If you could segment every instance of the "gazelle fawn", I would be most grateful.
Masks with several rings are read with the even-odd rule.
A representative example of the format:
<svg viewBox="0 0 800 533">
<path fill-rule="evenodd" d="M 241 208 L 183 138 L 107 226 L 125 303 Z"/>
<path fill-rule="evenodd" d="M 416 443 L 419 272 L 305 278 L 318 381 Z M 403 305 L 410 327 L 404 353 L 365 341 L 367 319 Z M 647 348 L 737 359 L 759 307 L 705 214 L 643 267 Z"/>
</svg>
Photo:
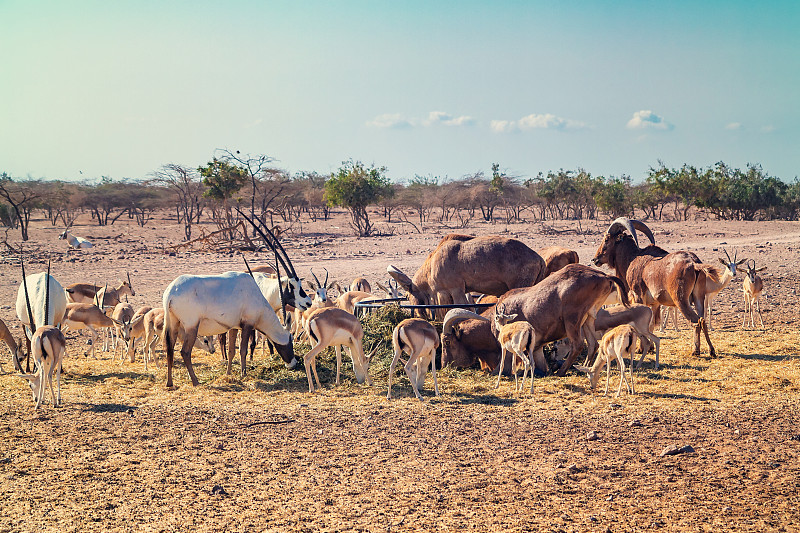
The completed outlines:
<svg viewBox="0 0 800 533">
<path fill-rule="evenodd" d="M 604 367 L 608 366 L 606 377 L 606 387 L 604 395 L 609 393 L 610 369 L 612 358 L 616 359 L 621 373 L 618 389 L 615 397 L 620 395 L 623 379 L 629 391 L 635 393 L 633 381 L 629 384 L 626 376 L 624 359 L 626 356 L 632 358 L 636 343 L 637 335 L 633 327 L 628 324 L 623 324 L 607 332 L 600 341 L 599 351 L 592 367 L 576 366 L 578 370 L 587 373 L 590 380 L 591 388 L 595 389 L 601 373 Z"/>
<path fill-rule="evenodd" d="M 405 350 L 409 355 L 409 360 L 404 364 L 404 369 L 410 381 L 416 397 L 423 402 L 419 389 L 423 387 L 429 365 L 433 373 L 435 395 L 439 396 L 435 359 L 435 354 L 440 342 L 439 336 L 434 326 L 424 320 L 416 318 L 402 320 L 394 329 L 392 338 L 394 355 L 389 371 L 387 399 L 391 399 L 392 378 L 396 364 Z"/>
<path fill-rule="evenodd" d="M 763 289 L 763 279 L 757 274 L 767 269 L 766 266 L 756 269 L 754 260 L 747 261 L 747 268 L 741 271 L 746 275 L 743 282 L 744 302 L 745 306 L 742 325 L 744 328 L 749 314 L 751 327 L 755 328 L 754 315 L 754 307 L 758 314 L 762 329 L 764 327 L 763 318 L 760 310 L 759 299 Z"/>
</svg>

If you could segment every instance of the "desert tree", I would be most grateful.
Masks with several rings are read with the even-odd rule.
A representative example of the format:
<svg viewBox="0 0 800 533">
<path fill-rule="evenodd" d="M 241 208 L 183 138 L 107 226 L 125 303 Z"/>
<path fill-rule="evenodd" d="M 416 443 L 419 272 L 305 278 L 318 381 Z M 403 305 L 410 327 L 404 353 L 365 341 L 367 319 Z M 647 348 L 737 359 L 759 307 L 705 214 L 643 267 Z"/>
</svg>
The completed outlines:
<svg viewBox="0 0 800 533">
<path fill-rule="evenodd" d="M 202 195 L 215 201 L 216 205 L 212 207 L 212 216 L 219 229 L 230 228 L 236 223 L 237 219 L 233 214 L 232 198 L 244 186 L 248 179 L 248 174 L 246 170 L 238 166 L 213 157 L 213 160 L 204 166 L 198 168 L 198 171 L 203 178 L 202 182 L 207 187 Z M 232 240 L 235 236 L 233 232 L 228 235 Z"/>
<path fill-rule="evenodd" d="M 178 164 L 166 164 L 152 174 L 152 183 L 164 187 L 172 191 L 176 200 L 175 205 L 179 223 L 183 223 L 184 229 L 184 237 L 187 241 L 191 239 L 193 224 L 199 220 L 202 210 L 204 186 L 195 170 Z"/>
<path fill-rule="evenodd" d="M 130 209 L 130 199 L 129 192 L 126 182 L 115 182 L 109 177 L 103 176 L 98 184 L 91 186 L 87 186 L 87 190 L 82 206 L 89 210 L 99 226 L 112 225 L 124 214 L 128 213 Z"/>
<path fill-rule="evenodd" d="M 374 227 L 369 218 L 367 207 L 377 203 L 383 198 L 394 193 L 391 184 L 385 174 L 387 168 L 371 166 L 367 168 L 359 161 L 348 160 L 344 162 L 342 167 L 329 178 L 325 185 L 325 199 L 330 205 L 344 207 L 349 210 L 351 218 L 351 226 L 357 235 L 364 237 L 372 235 Z"/>
<path fill-rule="evenodd" d="M 32 210 L 38 207 L 43 194 L 41 181 L 29 179 L 20 181 L 16 181 L 4 171 L 0 176 L 0 196 L 9 207 L 9 212 L 18 225 L 21 231 L 21 239 L 26 242 L 29 238 L 28 227 Z"/>
<path fill-rule="evenodd" d="M 256 218 L 256 203 L 260 204 L 262 218 L 273 201 L 281 195 L 281 185 L 285 185 L 289 181 L 284 173 L 269 166 L 276 160 L 264 154 L 251 155 L 242 153 L 238 150 L 218 149 L 216 158 L 240 169 L 250 185 L 250 218 Z M 254 228 L 252 235 L 256 235 Z"/>
</svg>

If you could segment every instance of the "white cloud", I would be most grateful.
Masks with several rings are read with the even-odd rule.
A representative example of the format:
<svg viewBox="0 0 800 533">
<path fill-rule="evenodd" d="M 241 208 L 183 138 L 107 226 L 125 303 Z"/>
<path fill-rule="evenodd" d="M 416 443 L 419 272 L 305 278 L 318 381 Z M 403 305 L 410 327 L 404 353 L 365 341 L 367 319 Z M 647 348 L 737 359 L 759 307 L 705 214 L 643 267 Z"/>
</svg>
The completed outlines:
<svg viewBox="0 0 800 533">
<path fill-rule="evenodd" d="M 582 129 L 588 127 L 585 123 L 548 114 L 531 114 L 521 118 L 517 121 L 499 120 L 495 120 L 491 121 L 490 128 L 496 132 L 508 132 L 521 130 L 525 131 L 535 129 L 553 129 L 557 130 L 572 129 Z"/>
<path fill-rule="evenodd" d="M 474 124 L 475 120 L 469 116 L 464 116 L 454 117 L 446 112 L 438 111 L 433 111 L 428 114 L 428 119 L 424 121 L 424 125 L 429 126 L 438 124 L 448 126 L 466 126 Z"/>
<path fill-rule="evenodd" d="M 455 127 L 469 126 L 475 123 L 475 119 L 466 115 L 455 117 L 448 113 L 441 111 L 431 111 L 426 119 L 411 118 L 407 118 L 399 114 L 382 114 L 367 122 L 368 126 L 379 128 L 405 128 L 421 126 L 428 127 L 439 125 Z"/>
<path fill-rule="evenodd" d="M 738 130 L 742 128 L 742 124 L 739 122 L 734 122 L 727 124 L 724 129 L 731 130 Z"/>
<path fill-rule="evenodd" d="M 634 113 L 632 118 L 627 122 L 627 128 L 632 129 L 642 129 L 646 128 L 662 130 L 671 130 L 674 126 L 666 121 L 660 116 L 654 113 L 650 110 L 642 110 Z"/>
<path fill-rule="evenodd" d="M 414 125 L 412 121 L 404 117 L 400 114 L 382 114 L 367 122 L 368 126 L 379 128 L 390 129 L 406 128 L 411 127 Z"/>
<path fill-rule="evenodd" d="M 515 121 L 499 120 L 492 120 L 490 124 L 491 130 L 495 132 L 500 133 L 515 131 L 518 129 Z"/>
<path fill-rule="evenodd" d="M 775 131 L 776 130 L 775 126 L 771 125 L 766 125 L 761 128 L 761 131 L 764 133 L 771 133 Z"/>
</svg>

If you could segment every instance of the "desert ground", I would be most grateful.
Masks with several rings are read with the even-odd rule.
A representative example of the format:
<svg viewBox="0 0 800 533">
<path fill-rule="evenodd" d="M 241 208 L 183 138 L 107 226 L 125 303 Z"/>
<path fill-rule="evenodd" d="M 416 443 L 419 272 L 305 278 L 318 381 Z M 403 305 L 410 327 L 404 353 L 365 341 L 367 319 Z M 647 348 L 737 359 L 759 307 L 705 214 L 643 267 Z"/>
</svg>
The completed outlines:
<svg viewBox="0 0 800 533">
<path fill-rule="evenodd" d="M 226 376 L 219 356 L 194 351 L 193 358 L 201 384 L 193 388 L 178 356 L 175 371 L 177 390 L 166 391 L 164 365 L 144 371 L 143 361 L 111 362 L 111 353 L 86 358 L 86 335 L 70 332 L 62 382 L 62 407 L 54 408 L 49 400 L 36 412 L 27 384 L 14 374 L 7 348 L 0 347 L 0 513 L 0 531 L 557 531 L 799 531 L 800 527 L 800 354 L 798 347 L 800 223 L 795 222 L 731 222 L 699 219 L 684 222 L 648 222 L 660 247 L 695 251 L 706 262 L 716 262 L 724 247 L 767 267 L 761 304 L 766 328 L 742 328 L 741 275 L 716 298 L 712 336 L 719 357 L 691 356 L 688 326 L 662 334 L 661 368 L 654 370 L 652 354 L 635 374 L 636 394 L 617 397 L 590 390 L 587 378 L 577 372 L 536 379 L 534 394 L 514 391 L 513 380 L 505 377 L 497 390 L 493 378 L 478 370 L 439 370 L 440 396 L 435 398 L 430 374 L 420 403 L 401 369 L 395 374 L 392 401 L 385 398 L 390 352 L 381 352 L 371 371 L 373 386 L 357 384 L 346 355 L 341 386 L 334 387 L 335 362 L 330 352 L 318 362 L 324 390 L 309 395 L 304 369 L 286 370 L 277 358 L 258 350 L 245 378 Z M 182 229 L 172 217 L 158 217 L 141 229 L 123 216 L 114 226 L 96 227 L 87 216 L 79 219 L 72 231 L 95 242 L 93 249 L 68 252 L 57 228 L 42 220 L 32 220 L 28 273 L 44 270 L 47 257 L 52 258 L 52 274 L 64 285 L 76 282 L 113 283 L 130 273 L 136 293 L 132 304 L 159 306 L 165 286 L 179 274 L 243 270 L 239 253 L 179 248 Z M 556 243 L 577 250 L 583 264 L 591 260 L 608 221 L 555 221 L 512 224 L 474 223 L 464 230 L 429 224 L 421 234 L 408 225 L 377 222 L 386 237 L 352 238 L 344 212 L 330 220 L 296 225 L 282 239 L 300 275 L 310 277 L 309 268 L 345 282 L 358 275 L 385 282 L 389 263 L 412 274 L 443 235 L 452 231 L 512 236 L 537 249 Z M 21 279 L 17 256 L 3 249 L 0 270 L 0 317 L 18 333 L 14 304 Z M 692 447 L 686 454 L 661 455 L 668 446 Z M 268 260 L 268 253 L 247 254 L 253 264 Z M 18 232 L 12 231 L 8 242 L 18 246 Z"/>
</svg>

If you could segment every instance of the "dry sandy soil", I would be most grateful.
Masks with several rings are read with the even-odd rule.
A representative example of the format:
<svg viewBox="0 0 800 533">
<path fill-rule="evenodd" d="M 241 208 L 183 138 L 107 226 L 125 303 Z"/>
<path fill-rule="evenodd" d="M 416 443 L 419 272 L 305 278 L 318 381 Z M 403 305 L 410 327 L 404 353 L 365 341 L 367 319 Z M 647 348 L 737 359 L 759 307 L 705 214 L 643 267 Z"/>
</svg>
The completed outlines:
<svg viewBox="0 0 800 533">
<path fill-rule="evenodd" d="M 662 336 L 662 368 L 653 371 L 652 357 L 635 376 L 637 394 L 615 398 L 590 391 L 585 376 L 537 378 L 535 394 L 516 393 L 507 378 L 496 391 L 493 378 L 474 370 L 440 370 L 441 397 L 433 397 L 430 375 L 422 403 L 414 399 L 408 380 L 399 372 L 394 381 L 394 400 L 386 400 L 387 353 L 373 366 L 373 386 L 357 385 L 346 360 L 343 385 L 333 388 L 330 356 L 319 362 L 324 391 L 309 395 L 303 370 L 287 371 L 276 360 L 258 352 L 246 378 L 224 376 L 218 355 L 193 354 L 201 385 L 193 389 L 180 362 L 176 370 L 178 391 L 166 391 L 164 369 L 145 371 L 142 362 L 112 363 L 107 352 L 98 360 L 84 357 L 87 337 L 70 333 L 60 409 L 48 403 L 35 412 L 27 385 L 12 373 L 8 352 L 1 353 L 6 373 L 0 377 L 0 531 L 639 531 L 800 531 L 800 352 L 797 345 L 799 310 L 797 299 L 800 224 L 784 222 L 740 223 L 701 221 L 651 223 L 658 244 L 667 249 L 690 249 L 710 263 L 727 247 L 768 267 L 763 305 L 766 330 L 741 329 L 740 279 L 718 296 L 713 335 L 719 358 L 689 356 L 689 328 Z M 132 304 L 158 306 L 165 286 L 180 273 L 215 273 L 243 267 L 240 256 L 199 251 L 165 254 L 165 247 L 179 242 L 181 230 L 173 220 L 157 220 L 142 229 L 122 219 L 111 228 L 77 224 L 74 231 L 95 241 L 95 249 L 67 254 L 56 229 L 34 220 L 30 248 L 38 260 L 28 272 L 43 270 L 45 251 L 52 251 L 53 273 L 64 285 L 78 281 L 113 282 L 130 271 L 136 293 Z M 346 281 L 357 275 L 383 281 L 388 263 L 413 273 L 448 228 L 432 226 L 419 235 L 406 225 L 393 226 L 394 236 L 359 239 L 348 236 L 347 220 L 340 213 L 329 223 L 305 224 L 284 240 L 301 276 L 327 268 L 335 279 Z M 501 233 L 521 239 L 535 249 L 556 243 L 576 249 L 585 264 L 593 254 L 606 224 L 579 227 L 575 222 L 473 225 L 469 233 Z M 20 277 L 16 259 L 6 255 L 0 270 L 0 318 L 15 325 L 13 305 Z M 693 447 L 690 453 L 660 456 L 669 445 Z"/>
</svg>

